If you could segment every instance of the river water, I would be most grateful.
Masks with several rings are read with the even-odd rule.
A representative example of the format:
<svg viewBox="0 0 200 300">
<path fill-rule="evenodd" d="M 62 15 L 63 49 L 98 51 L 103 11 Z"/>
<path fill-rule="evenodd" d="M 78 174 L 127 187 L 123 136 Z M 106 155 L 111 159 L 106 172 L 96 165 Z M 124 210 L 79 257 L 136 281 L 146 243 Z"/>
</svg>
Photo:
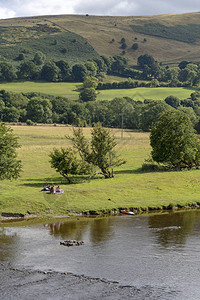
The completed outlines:
<svg viewBox="0 0 200 300">
<path fill-rule="evenodd" d="M 81 285 L 82 296 L 73 297 L 66 294 L 64 298 L 60 295 L 57 299 L 86 299 L 84 293 L 89 285 L 89 280 L 95 280 L 110 286 L 115 285 L 115 289 L 122 287 L 134 290 L 136 294 L 127 293 L 120 290 L 120 297 L 104 296 L 105 299 L 161 299 L 200 300 L 200 294 L 200 210 L 193 210 L 183 212 L 130 216 L 126 215 L 109 217 L 79 218 L 60 220 L 54 223 L 44 223 L 39 225 L 12 227 L 0 226 L 0 261 L 4 267 L 4 272 L 9 264 L 9 269 L 33 272 L 42 272 L 60 274 L 67 274 L 71 276 L 81 276 L 76 278 L 85 278 L 85 283 Z M 83 240 L 85 245 L 69 247 L 62 246 L 59 242 L 68 239 Z M 12 294 L 13 288 L 6 299 L 17 299 Z M 44 298 L 41 291 L 39 299 L 51 299 L 50 295 Z M 6 274 L 12 282 L 12 274 Z M 76 283 L 73 289 L 76 293 Z M 91 297 L 91 299 L 101 299 L 101 297 L 97 298 Z"/>
</svg>

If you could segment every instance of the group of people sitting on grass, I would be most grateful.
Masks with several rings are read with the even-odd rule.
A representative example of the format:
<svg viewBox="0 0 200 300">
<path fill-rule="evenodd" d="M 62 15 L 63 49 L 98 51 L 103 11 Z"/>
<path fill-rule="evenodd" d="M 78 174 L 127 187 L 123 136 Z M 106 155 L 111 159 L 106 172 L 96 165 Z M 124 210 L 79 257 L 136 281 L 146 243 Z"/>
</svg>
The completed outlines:
<svg viewBox="0 0 200 300">
<path fill-rule="evenodd" d="M 46 184 L 42 190 L 43 191 L 48 191 L 52 194 L 60 194 L 64 192 L 60 187 L 59 184 L 55 189 L 55 185 L 52 185 L 52 186 L 48 184 Z"/>
</svg>

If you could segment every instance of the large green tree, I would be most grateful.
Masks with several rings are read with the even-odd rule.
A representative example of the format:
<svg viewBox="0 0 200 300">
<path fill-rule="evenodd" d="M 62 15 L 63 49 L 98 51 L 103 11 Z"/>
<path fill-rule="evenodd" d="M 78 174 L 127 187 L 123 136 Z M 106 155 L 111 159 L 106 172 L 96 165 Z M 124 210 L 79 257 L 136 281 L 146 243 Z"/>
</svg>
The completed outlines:
<svg viewBox="0 0 200 300">
<path fill-rule="evenodd" d="M 150 143 L 152 147 L 151 155 L 153 160 L 159 163 L 162 163 L 170 167 L 178 169 L 185 168 L 185 167 L 190 168 L 194 166 L 199 166 L 200 160 L 200 147 L 191 122 L 188 116 L 183 112 L 176 110 L 169 110 L 162 114 L 158 122 L 156 122 L 151 130 L 150 139 Z"/>
<path fill-rule="evenodd" d="M 112 135 L 110 130 L 102 127 L 100 123 L 94 125 L 91 131 L 91 143 L 86 139 L 83 134 L 83 130 L 79 127 L 78 129 L 73 129 L 73 137 L 68 137 L 72 142 L 74 147 L 78 152 L 83 161 L 100 169 L 100 172 L 96 172 L 102 174 L 106 178 L 113 178 L 113 168 L 121 165 L 126 162 L 120 158 L 116 153 L 114 148 L 116 147 L 117 143 L 115 137 Z"/>
<path fill-rule="evenodd" d="M 17 155 L 16 150 L 19 146 L 18 140 L 16 136 L 13 134 L 13 130 L 4 123 L 0 123 L 0 180 L 7 179 L 16 179 L 19 177 L 21 170 L 21 161 L 17 159 Z"/>
</svg>

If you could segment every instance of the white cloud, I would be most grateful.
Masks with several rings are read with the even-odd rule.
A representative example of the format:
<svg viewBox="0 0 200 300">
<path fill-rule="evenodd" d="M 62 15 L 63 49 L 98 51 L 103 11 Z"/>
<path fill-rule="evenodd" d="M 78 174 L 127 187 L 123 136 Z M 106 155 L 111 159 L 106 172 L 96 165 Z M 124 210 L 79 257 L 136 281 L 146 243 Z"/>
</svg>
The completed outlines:
<svg viewBox="0 0 200 300">
<path fill-rule="evenodd" d="M 33 0 L 0 0 L 0 18 L 8 18 L 22 16 L 50 15 L 63 14 L 87 14 L 85 13 L 96 15 L 137 15 L 156 14 L 173 13 L 199 11 L 199 0 L 167 0 L 169 1 L 163 0 Z"/>
</svg>

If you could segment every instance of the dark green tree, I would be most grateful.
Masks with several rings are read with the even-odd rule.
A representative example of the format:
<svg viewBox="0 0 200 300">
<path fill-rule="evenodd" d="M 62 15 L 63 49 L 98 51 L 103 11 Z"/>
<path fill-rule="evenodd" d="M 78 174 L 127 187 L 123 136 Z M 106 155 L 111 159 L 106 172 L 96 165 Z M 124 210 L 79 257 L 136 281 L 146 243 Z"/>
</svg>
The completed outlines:
<svg viewBox="0 0 200 300">
<path fill-rule="evenodd" d="M 83 88 L 80 93 L 79 95 L 79 99 L 84 102 L 93 101 L 95 101 L 97 97 L 97 94 L 95 89 L 93 88 Z"/>
<path fill-rule="evenodd" d="M 69 63 L 63 60 L 59 60 L 61 61 L 56 62 L 56 66 L 60 69 L 59 78 L 60 81 L 67 82 L 72 81 L 72 70 L 69 64 L 67 64 Z"/>
<path fill-rule="evenodd" d="M 75 64 L 72 68 L 72 74 L 73 80 L 79 82 L 83 82 L 84 78 L 87 74 L 87 69 L 85 65 L 81 64 Z"/>
<path fill-rule="evenodd" d="M 50 82 L 54 82 L 58 81 L 59 77 L 60 70 L 53 61 L 47 61 L 49 62 L 45 63 L 41 71 L 41 78 L 46 81 Z"/>
<path fill-rule="evenodd" d="M 40 65 L 44 64 L 44 63 L 46 59 L 46 57 L 44 53 L 40 51 L 37 51 L 34 56 L 33 61 L 35 64 L 40 66 Z"/>
<path fill-rule="evenodd" d="M 8 63 L 3 62 L 1 63 L 0 64 L 0 81 L 12 81 L 16 79 L 17 78 L 16 71 L 15 67 L 12 65 Z"/>
<path fill-rule="evenodd" d="M 21 170 L 22 166 L 20 160 L 17 160 L 17 156 L 16 149 L 20 147 L 19 143 L 18 142 L 18 138 L 13 134 L 13 130 L 4 123 L 0 123 L 0 180 L 7 179 L 17 179 L 20 175 Z"/>
<path fill-rule="evenodd" d="M 134 50 L 137 50 L 139 47 L 138 43 L 134 43 L 132 46 L 133 51 Z"/>
<path fill-rule="evenodd" d="M 15 107 L 5 107 L 2 111 L 1 116 L 1 120 L 4 122 L 18 122 L 19 120 L 20 114 L 20 110 Z"/>
<path fill-rule="evenodd" d="M 39 98 L 32 98 L 29 102 L 27 106 L 27 119 L 28 119 L 34 122 L 43 123 L 51 123 L 52 121 L 52 106 L 51 102 L 47 99 Z"/>
<path fill-rule="evenodd" d="M 150 143 L 152 147 L 151 155 L 153 160 L 159 163 L 162 163 L 169 167 L 178 169 L 179 170 L 186 167 L 190 168 L 194 166 L 199 166 L 200 161 L 200 157 L 199 150 L 200 152 L 199 142 L 196 136 L 191 122 L 188 116 L 183 112 L 176 110 L 170 110 L 162 114 L 158 122 L 154 124 L 154 126 L 151 130 L 150 139 Z"/>
<path fill-rule="evenodd" d="M 146 66 L 145 65 L 149 67 L 151 67 L 154 62 L 155 64 L 155 61 L 153 57 L 150 55 L 147 54 L 139 56 L 137 62 L 138 60 L 138 65 L 142 67 Z"/>
<path fill-rule="evenodd" d="M 166 97 L 164 101 L 169 105 L 175 108 L 179 108 L 177 107 L 180 106 L 180 100 L 176 97 L 171 95 L 171 96 Z"/>
<path fill-rule="evenodd" d="M 40 75 L 40 72 L 38 68 L 34 62 L 32 61 L 25 61 L 20 64 L 18 74 L 17 72 L 18 78 L 22 79 L 33 80 L 38 79 Z"/>
</svg>

